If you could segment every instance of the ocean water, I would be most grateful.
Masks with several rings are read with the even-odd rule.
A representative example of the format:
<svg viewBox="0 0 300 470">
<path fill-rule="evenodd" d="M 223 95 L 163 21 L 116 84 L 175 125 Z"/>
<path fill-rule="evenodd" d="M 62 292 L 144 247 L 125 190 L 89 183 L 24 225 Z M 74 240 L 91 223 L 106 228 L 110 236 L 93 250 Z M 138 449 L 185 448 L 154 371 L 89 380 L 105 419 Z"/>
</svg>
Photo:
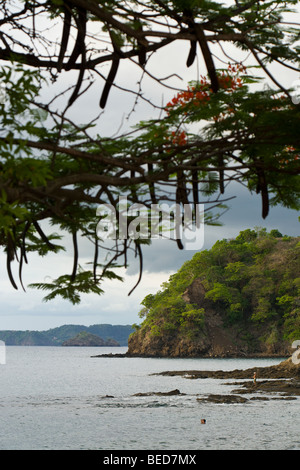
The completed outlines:
<svg viewBox="0 0 300 470">
<path fill-rule="evenodd" d="M 6 364 L 0 365 L 1 386 L 0 393 L 0 450 L 108 450 L 232 450 L 300 450 L 300 399 L 289 401 L 281 400 L 253 401 L 242 404 L 220 404 L 200 402 L 196 398 L 212 393 L 230 393 L 236 386 L 228 380 L 204 379 L 191 380 L 180 376 L 169 377 L 152 374 L 168 370 L 228 370 L 264 366 L 279 363 L 280 359 L 198 359 L 92 358 L 97 354 L 125 352 L 126 348 L 26 347 L 6 346 Z M 137 393 L 166 392 L 177 389 L 186 395 L 170 396 L 132 396 Z M 207 424 L 200 424 L 203 417 Z"/>
</svg>

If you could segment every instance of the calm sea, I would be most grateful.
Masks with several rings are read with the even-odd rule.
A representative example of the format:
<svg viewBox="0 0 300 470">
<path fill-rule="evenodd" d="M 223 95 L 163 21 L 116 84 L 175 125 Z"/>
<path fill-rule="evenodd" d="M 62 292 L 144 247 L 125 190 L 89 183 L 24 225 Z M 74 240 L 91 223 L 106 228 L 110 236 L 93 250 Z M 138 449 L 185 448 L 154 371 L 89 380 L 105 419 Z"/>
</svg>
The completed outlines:
<svg viewBox="0 0 300 470">
<path fill-rule="evenodd" d="M 165 377 L 151 374 L 168 370 L 198 369 L 203 370 L 228 370 L 276 364 L 279 359 L 168 359 L 124 358 L 91 358 L 97 354 L 125 352 L 127 348 L 25 347 L 6 346 L 6 364 L 0 365 L 1 383 L 0 422 L 0 450 L 82 449 L 149 450 L 187 449 L 202 450 L 255 450 L 275 450 L 300 449 L 299 427 L 300 423 L 300 399 L 289 401 L 280 400 L 254 401 L 244 404 L 219 404 L 198 402 L 196 398 L 212 393 L 230 393 L 236 385 L 225 385 L 221 380 L 211 379 L 190 380 L 183 377 Z M 176 388 L 187 395 L 175 396 L 132 396 L 137 393 L 166 392 Z M 207 424 L 200 424 L 204 417 Z"/>
</svg>

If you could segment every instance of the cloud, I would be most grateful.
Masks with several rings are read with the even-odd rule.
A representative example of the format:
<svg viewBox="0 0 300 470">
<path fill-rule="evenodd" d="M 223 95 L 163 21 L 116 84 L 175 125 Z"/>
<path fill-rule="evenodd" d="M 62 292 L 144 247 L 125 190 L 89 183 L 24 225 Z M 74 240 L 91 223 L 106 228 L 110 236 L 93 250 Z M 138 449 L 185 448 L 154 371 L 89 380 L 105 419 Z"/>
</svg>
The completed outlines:
<svg viewBox="0 0 300 470">
<path fill-rule="evenodd" d="M 219 220 L 222 226 L 212 226 L 206 225 L 204 228 L 204 245 L 197 250 L 179 250 L 176 243 L 168 240 L 153 240 L 150 246 L 143 247 L 143 265 L 145 270 L 149 272 L 156 273 L 167 271 L 177 271 L 185 261 L 191 259 L 194 253 L 200 249 L 210 249 L 217 240 L 235 238 L 241 231 L 249 228 L 264 227 L 269 231 L 273 229 L 278 229 L 283 235 L 298 236 L 300 227 L 297 211 L 285 208 L 281 206 L 271 207 L 270 212 L 267 218 L 263 219 L 261 213 L 261 200 L 259 195 L 250 193 L 247 189 L 234 181 L 227 189 L 225 196 L 228 197 L 234 196 L 236 197 L 228 202 L 229 210 L 223 214 Z M 139 268 L 137 260 L 132 260 L 127 272 L 129 274 L 136 274 Z"/>
</svg>

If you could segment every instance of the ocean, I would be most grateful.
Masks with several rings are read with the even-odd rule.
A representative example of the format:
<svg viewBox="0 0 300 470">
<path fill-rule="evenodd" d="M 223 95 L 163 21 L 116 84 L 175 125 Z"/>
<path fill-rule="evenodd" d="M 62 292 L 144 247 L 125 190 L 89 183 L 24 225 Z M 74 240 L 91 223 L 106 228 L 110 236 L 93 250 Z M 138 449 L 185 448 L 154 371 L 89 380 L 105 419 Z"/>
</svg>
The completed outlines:
<svg viewBox="0 0 300 470">
<path fill-rule="evenodd" d="M 199 402 L 196 398 L 212 394 L 228 394 L 237 386 L 229 380 L 205 379 L 188 379 L 181 376 L 162 376 L 154 374 L 169 370 L 229 370 L 272 365 L 279 363 L 281 359 L 190 359 L 91 357 L 98 354 L 126 352 L 127 348 L 34 347 L 6 346 L 6 363 L 0 365 L 1 382 L 0 421 L 0 450 L 171 450 L 300 450 L 300 399 L 289 401 L 282 400 L 250 401 L 246 403 L 224 404 Z M 148 392 L 167 392 L 178 388 L 182 395 L 164 396 L 152 395 Z M 140 393 L 149 395 L 133 396 Z"/>
</svg>

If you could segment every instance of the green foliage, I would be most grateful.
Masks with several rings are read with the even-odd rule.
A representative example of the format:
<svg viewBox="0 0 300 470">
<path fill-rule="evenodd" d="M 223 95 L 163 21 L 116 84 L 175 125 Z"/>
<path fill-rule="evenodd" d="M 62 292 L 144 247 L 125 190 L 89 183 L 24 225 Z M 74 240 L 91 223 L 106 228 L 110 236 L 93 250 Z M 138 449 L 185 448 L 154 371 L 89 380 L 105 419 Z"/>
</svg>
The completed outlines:
<svg viewBox="0 0 300 470">
<path fill-rule="evenodd" d="M 51 283 L 34 283 L 30 284 L 30 287 L 34 287 L 43 290 L 51 290 L 50 294 L 45 296 L 44 301 L 49 301 L 53 299 L 58 296 L 61 296 L 63 299 L 68 300 L 73 304 L 77 304 L 80 303 L 80 293 L 87 293 L 92 292 L 98 294 L 102 294 L 103 291 L 95 281 L 93 278 L 93 273 L 90 271 L 85 271 L 81 269 L 74 280 L 70 275 L 66 275 L 60 276 Z M 115 273 L 110 272 L 107 276 L 111 275 L 116 278 Z"/>
<path fill-rule="evenodd" d="M 222 303 L 226 303 L 230 304 L 232 300 L 231 292 L 230 291 L 226 285 L 219 283 L 213 283 L 213 288 L 211 289 L 206 293 L 206 297 L 214 302 L 221 301 Z"/>
<path fill-rule="evenodd" d="M 298 1 L 233 1 L 224 3 L 211 0 L 120 1 L 84 2 L 56 0 L 37 2 L 23 0 L 19 2 L 6 2 L 1 21 L 2 42 L 0 78 L 0 243 L 7 257 L 8 275 L 15 289 L 10 263 L 19 259 L 21 271 L 28 251 L 44 255 L 61 250 L 63 246 L 54 243 L 59 237 L 56 231 L 71 234 L 74 248 L 74 265 L 72 275 L 66 274 L 51 284 L 33 284 L 38 288 L 53 291 L 45 298 L 49 300 L 58 295 L 77 303 L 81 292 L 103 292 L 98 285 L 103 278 L 116 278 L 111 269 L 117 267 L 116 258 L 121 257 L 123 266 L 127 264 L 127 251 L 133 246 L 142 263 L 141 242 L 116 243 L 105 266 L 98 262 L 99 240 L 96 233 L 96 206 L 109 203 L 117 208 L 117 197 L 127 195 L 130 202 L 155 203 L 165 201 L 182 205 L 188 201 L 194 209 L 201 198 L 207 202 L 204 218 L 205 224 L 217 224 L 225 205 L 221 197 L 230 181 L 237 181 L 262 196 L 262 217 L 267 217 L 270 206 L 279 204 L 297 210 L 300 206 L 299 156 L 299 107 L 291 98 L 292 90 L 286 90 L 268 68 L 268 64 L 296 71 L 299 63 L 299 32 L 294 21 L 285 21 L 284 15 L 297 6 Z M 193 271 L 189 265 L 182 268 L 182 274 L 172 277 L 172 288 L 165 286 L 161 293 L 145 301 L 141 316 L 155 317 L 161 305 L 168 314 L 164 329 L 197 321 L 198 314 L 187 311 L 181 297 L 182 290 L 198 275 L 202 276 L 208 301 L 222 303 L 230 322 L 251 307 L 252 318 L 263 323 L 274 309 L 274 299 L 289 294 L 282 285 L 277 293 L 278 273 L 259 273 L 265 254 L 272 252 L 278 238 L 287 244 L 291 241 L 276 231 L 269 234 L 248 229 L 233 242 L 219 241 L 211 251 L 195 258 Z M 121 62 L 136 64 L 142 69 L 142 76 L 137 83 L 129 83 L 125 91 L 136 94 L 133 112 L 140 99 L 160 110 L 159 117 L 136 123 L 134 130 L 123 135 L 114 127 L 108 139 L 95 132 L 99 109 L 90 110 L 97 118 L 86 123 L 73 121 L 69 109 L 75 101 L 83 99 L 93 80 L 105 80 L 99 106 L 103 109 L 111 89 L 125 90 L 115 79 Z M 154 79 L 158 85 L 172 89 L 182 65 L 181 58 L 190 68 L 198 53 L 205 62 L 208 75 L 174 90 L 174 99 L 158 106 L 141 86 L 143 77 Z M 179 57 L 167 77 L 157 76 L 149 58 L 178 40 L 187 45 L 188 59 Z M 92 242 L 94 250 L 93 271 L 78 270 L 78 239 L 79 235 Z M 242 50 L 243 63 L 237 53 L 227 68 L 216 69 L 216 64 L 225 64 L 228 58 L 226 47 L 233 44 Z M 69 89 L 57 90 L 55 82 L 71 84 L 64 74 L 73 71 L 78 77 Z M 44 221 L 58 230 L 46 235 L 40 226 Z M 218 59 L 209 51 L 212 43 L 216 45 L 214 53 L 223 51 Z M 276 306 L 285 312 L 289 303 L 282 301 Z M 265 88 L 262 75 L 272 83 L 269 88 Z M 56 33 L 50 35 L 54 25 Z"/>
<path fill-rule="evenodd" d="M 17 201 L 10 203 L 7 201 L 7 197 L 6 193 L 2 190 L 2 197 L 0 197 L 0 233 L 2 232 L 5 237 L 9 236 L 12 237 L 14 236 L 14 231 L 16 227 L 16 220 L 24 220 L 28 214 L 26 209 L 19 206 Z"/>
<path fill-rule="evenodd" d="M 200 308 L 195 304 L 186 304 L 185 308 L 182 313 L 181 315 L 180 322 L 182 328 L 189 330 L 187 331 L 193 330 L 196 326 L 196 331 L 202 328 L 204 324 L 204 320 L 205 312 L 204 308 Z"/>
</svg>

